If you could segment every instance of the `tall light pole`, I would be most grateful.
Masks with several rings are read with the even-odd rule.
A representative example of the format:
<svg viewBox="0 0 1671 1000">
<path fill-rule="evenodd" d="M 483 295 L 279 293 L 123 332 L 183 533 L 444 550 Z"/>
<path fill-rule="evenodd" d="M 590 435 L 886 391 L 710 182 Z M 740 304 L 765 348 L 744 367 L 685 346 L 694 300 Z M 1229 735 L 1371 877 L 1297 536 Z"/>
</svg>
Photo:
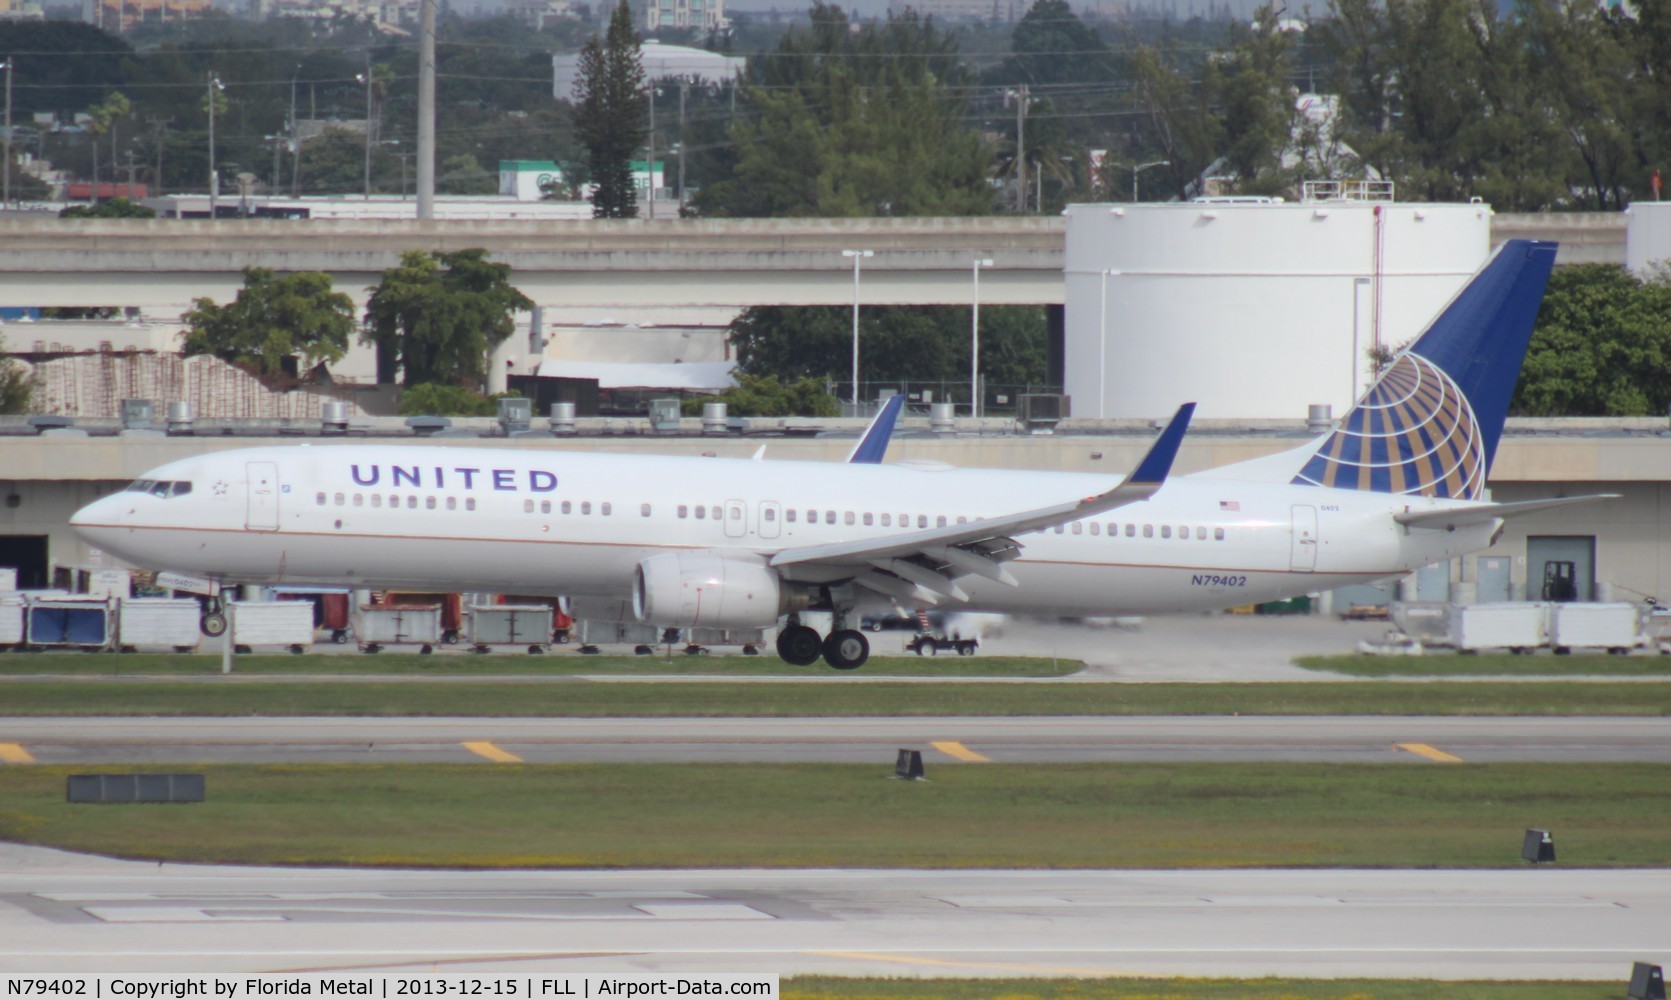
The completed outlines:
<svg viewBox="0 0 1671 1000">
<path fill-rule="evenodd" d="M 4 119 L 4 170 L 3 193 L 0 193 L 0 209 L 11 203 L 12 121 L 12 82 L 14 57 L 9 57 L 0 66 L 6 73 Z"/>
<path fill-rule="evenodd" d="M 862 259 L 874 256 L 874 250 L 842 250 L 842 255 L 847 258 L 851 258 L 853 263 L 853 283 L 854 293 L 852 317 L 852 401 L 856 412 L 859 402 L 860 395 L 859 382 L 859 334 L 860 272 Z"/>
<path fill-rule="evenodd" d="M 1158 166 L 1166 166 L 1170 165 L 1170 160 L 1160 160 L 1133 166 L 1132 171 L 1132 202 L 1135 203 L 1138 199 L 1138 176 L 1141 171 Z"/>
<path fill-rule="evenodd" d="M 366 108 L 364 158 L 364 185 L 363 200 L 369 201 L 371 185 L 371 166 L 373 83 L 372 74 L 368 56 L 367 70 L 361 74 L 357 74 L 356 79 L 366 87 Z"/>
<path fill-rule="evenodd" d="M 1013 102 L 1017 110 L 1016 137 L 1017 201 L 1017 214 L 1026 214 L 1027 175 L 1024 138 L 1026 117 L 1031 102 L 1030 89 L 1026 84 L 1005 92 L 1006 107 Z"/>
<path fill-rule="evenodd" d="M 218 177 L 215 164 L 215 112 L 218 92 L 224 92 L 225 86 L 214 72 L 210 71 L 207 76 L 208 126 L 209 206 L 209 216 L 212 222 L 217 216 L 218 187 Z"/>
<path fill-rule="evenodd" d="M 648 85 L 649 111 L 648 154 L 647 172 L 648 216 L 652 221 L 655 217 L 656 175 L 655 150 L 655 98 L 658 92 L 657 88 L 653 82 Z"/>
<path fill-rule="evenodd" d="M 994 262 L 990 259 L 977 259 L 972 262 L 973 288 L 971 371 L 971 415 L 976 418 L 980 416 L 979 369 L 979 349 L 980 275 L 982 267 L 992 267 Z"/>
<path fill-rule="evenodd" d="M 417 193 L 416 217 L 422 221 L 434 218 L 435 176 L 435 98 L 436 76 L 436 32 L 437 0 L 420 0 L 420 19 L 419 79 L 416 177 Z"/>
</svg>

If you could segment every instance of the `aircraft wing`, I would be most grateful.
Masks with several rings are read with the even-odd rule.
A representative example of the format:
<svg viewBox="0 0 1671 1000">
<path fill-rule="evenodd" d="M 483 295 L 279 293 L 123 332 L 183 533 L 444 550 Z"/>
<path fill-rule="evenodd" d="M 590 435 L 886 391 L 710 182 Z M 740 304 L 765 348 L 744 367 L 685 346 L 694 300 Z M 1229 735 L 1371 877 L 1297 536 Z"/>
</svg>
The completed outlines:
<svg viewBox="0 0 1671 1000">
<path fill-rule="evenodd" d="M 770 565 L 780 568 L 814 565 L 854 569 L 854 582 L 892 598 L 934 604 L 936 594 L 963 601 L 968 597 L 953 581 L 960 576 L 977 575 L 1012 586 L 1017 583 L 1001 564 L 1019 555 L 1021 545 L 1010 536 L 1041 530 L 1145 500 L 1157 492 L 1166 480 L 1196 405 L 1190 402 L 1180 408 L 1137 467 L 1122 483 L 1101 494 L 1001 516 L 894 535 L 783 549 L 770 558 Z"/>
<path fill-rule="evenodd" d="M 1448 530 L 1565 506 L 1620 498 L 1619 494 L 1606 494 L 1506 503 L 1490 503 L 1428 511 L 1409 511 L 1392 515 L 1395 521 L 1406 526 L 1434 530 Z"/>
</svg>

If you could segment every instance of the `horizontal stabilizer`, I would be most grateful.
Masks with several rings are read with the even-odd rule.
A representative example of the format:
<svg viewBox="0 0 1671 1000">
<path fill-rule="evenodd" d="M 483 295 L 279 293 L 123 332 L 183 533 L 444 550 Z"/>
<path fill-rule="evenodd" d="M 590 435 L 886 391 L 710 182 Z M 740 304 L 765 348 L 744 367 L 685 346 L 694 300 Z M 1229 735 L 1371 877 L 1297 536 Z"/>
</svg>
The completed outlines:
<svg viewBox="0 0 1671 1000">
<path fill-rule="evenodd" d="M 1437 510 L 1409 511 L 1394 515 L 1394 520 L 1409 527 L 1437 530 L 1449 530 L 1566 506 L 1620 498 L 1618 494 L 1606 494 L 1498 504 L 1479 504 L 1463 507 Z"/>
</svg>

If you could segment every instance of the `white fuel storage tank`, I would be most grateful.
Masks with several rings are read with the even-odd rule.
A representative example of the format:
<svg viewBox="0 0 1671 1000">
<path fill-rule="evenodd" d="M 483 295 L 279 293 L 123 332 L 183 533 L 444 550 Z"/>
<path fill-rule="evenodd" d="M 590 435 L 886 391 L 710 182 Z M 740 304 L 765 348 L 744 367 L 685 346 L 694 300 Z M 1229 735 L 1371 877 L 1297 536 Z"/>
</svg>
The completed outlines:
<svg viewBox="0 0 1671 1000">
<path fill-rule="evenodd" d="M 1416 336 L 1484 261 L 1490 250 L 1490 208 L 1482 204 L 1426 204 L 1358 201 L 1168 203 L 1070 205 L 1066 237 L 1065 387 L 1077 418 L 1162 418 L 1184 401 L 1198 401 L 1197 419 L 1303 419 L 1310 404 L 1330 403 L 1340 415 L 1367 385 L 1372 345 L 1397 348 Z"/>
</svg>

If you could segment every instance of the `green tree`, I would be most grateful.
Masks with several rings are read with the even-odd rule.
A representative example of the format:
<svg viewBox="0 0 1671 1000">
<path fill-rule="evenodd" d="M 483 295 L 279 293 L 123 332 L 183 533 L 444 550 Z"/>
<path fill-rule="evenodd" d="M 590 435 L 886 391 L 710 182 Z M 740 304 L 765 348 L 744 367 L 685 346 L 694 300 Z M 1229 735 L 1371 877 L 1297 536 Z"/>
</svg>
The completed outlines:
<svg viewBox="0 0 1671 1000">
<path fill-rule="evenodd" d="M 632 218 L 637 216 L 637 196 L 630 162 L 643 145 L 648 132 L 648 99 L 640 54 L 641 40 L 632 25 L 632 15 L 627 0 L 620 0 L 611 17 L 604 39 L 593 36 L 582 50 L 574 96 L 576 138 L 587 148 L 590 176 L 597 186 L 593 201 L 595 218 Z"/>
<path fill-rule="evenodd" d="M 443 159 L 436 180 L 437 193 L 459 195 L 489 195 L 498 193 L 498 178 L 482 167 L 476 158 L 468 154 L 459 154 Z"/>
<path fill-rule="evenodd" d="M 1075 14 L 1066 0 L 1036 0 L 1016 25 L 1010 40 L 1012 54 L 1002 67 L 1002 79 L 1008 82 L 1023 82 L 1038 85 L 1095 83 L 1110 80 L 1114 76 L 1111 54 L 1102 39 Z"/>
<path fill-rule="evenodd" d="M 1671 400 L 1671 284 L 1663 273 L 1646 282 L 1615 265 L 1579 265 L 1557 269 L 1550 278 L 1513 403 L 1515 413 L 1536 416 L 1664 415 Z"/>
<path fill-rule="evenodd" d="M 688 400 L 682 405 L 686 415 L 700 415 L 702 405 L 707 402 L 722 402 L 727 404 L 729 414 L 736 416 L 810 416 L 827 417 L 840 415 L 839 403 L 828 393 L 826 380 L 812 377 L 784 380 L 772 375 L 738 373 L 737 385 L 716 396 Z"/>
<path fill-rule="evenodd" d="M 30 412 L 34 394 L 38 384 L 37 377 L 29 368 L 6 353 L 4 339 L 0 336 L 0 414 L 22 414 Z"/>
<path fill-rule="evenodd" d="M 497 409 L 493 400 L 462 386 L 425 383 L 405 389 L 401 394 L 398 410 L 401 415 L 416 416 L 493 416 Z"/>
<path fill-rule="evenodd" d="M 513 333 L 515 312 L 532 308 L 534 303 L 509 283 L 511 267 L 488 261 L 485 249 L 474 248 L 453 252 L 404 251 L 399 266 L 384 271 L 368 302 L 361 342 L 376 346 L 378 382 L 393 382 L 398 370 L 406 387 L 430 383 L 475 387 L 484 380 L 487 354 Z"/>
<path fill-rule="evenodd" d="M 91 206 L 81 205 L 69 206 L 59 211 L 59 218 L 78 219 L 103 218 L 136 219 L 156 218 L 156 212 L 150 207 L 133 202 L 124 197 L 119 196 Z"/>
<path fill-rule="evenodd" d="M 244 285 L 232 303 L 222 306 L 207 298 L 195 298 L 193 309 L 181 316 L 188 327 L 183 349 L 185 355 L 211 354 L 268 379 L 286 374 L 285 366 L 299 355 L 305 366 L 338 361 L 345 355 L 354 325 L 354 305 L 348 295 L 331 290 L 331 277 L 321 272 L 297 272 L 281 275 L 264 268 L 245 267 Z"/>
<path fill-rule="evenodd" d="M 971 215 L 991 212 L 993 196 L 988 181 L 990 155 L 980 136 L 965 123 L 966 104 L 959 87 L 966 81 L 953 39 L 911 11 L 853 28 L 839 6 L 815 3 L 809 29 L 786 31 L 775 51 L 750 59 L 729 139 L 736 156 L 729 177 L 705 188 L 696 199 L 703 214 L 730 216 L 810 216 Z"/>
<path fill-rule="evenodd" d="M 969 309 L 952 306 L 869 307 L 861 312 L 861 382 L 946 382 L 958 387 L 967 386 L 971 330 Z M 851 371 L 851 311 L 843 307 L 753 307 L 742 312 L 730 327 L 730 339 L 737 352 L 739 374 L 789 379 L 808 378 L 848 381 Z M 1042 383 L 1044 376 L 1045 315 L 1042 307 L 990 306 L 981 309 L 981 367 L 983 380 L 990 385 L 1025 385 Z"/>
<path fill-rule="evenodd" d="M 86 128 L 89 137 L 92 156 L 91 179 L 94 185 L 93 201 L 97 203 L 97 184 L 99 180 L 98 159 L 99 140 L 117 128 L 121 122 L 132 114 L 132 103 L 119 92 L 113 92 L 104 101 L 88 109 L 90 120 Z"/>
</svg>

